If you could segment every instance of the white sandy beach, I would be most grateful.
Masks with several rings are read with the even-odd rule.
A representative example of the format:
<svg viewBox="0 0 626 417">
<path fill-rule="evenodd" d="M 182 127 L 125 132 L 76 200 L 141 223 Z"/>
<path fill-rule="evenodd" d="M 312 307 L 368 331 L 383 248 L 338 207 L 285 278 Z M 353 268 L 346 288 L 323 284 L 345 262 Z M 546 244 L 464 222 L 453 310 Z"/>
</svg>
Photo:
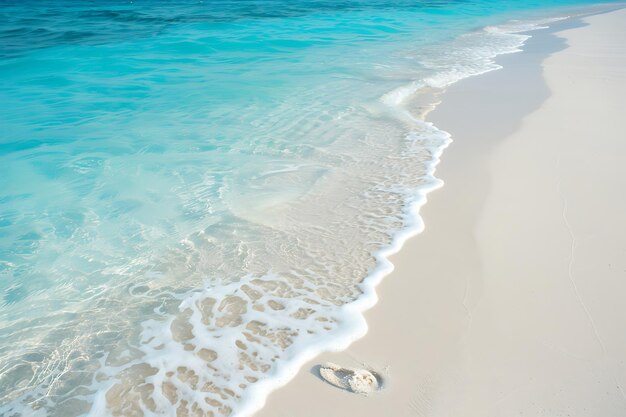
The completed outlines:
<svg viewBox="0 0 626 417">
<path fill-rule="evenodd" d="M 429 202 L 421 211 L 427 230 L 411 240 L 391 259 L 397 269 L 378 287 L 379 303 L 366 314 L 370 332 L 344 352 L 323 355 L 304 367 L 292 382 L 273 393 L 256 417 L 435 416 L 440 417 L 578 416 L 619 417 L 626 415 L 626 137 L 623 123 L 626 118 L 626 9 L 583 18 L 584 26 L 570 21 L 556 35 L 537 33 L 524 52 L 499 59 L 505 69 L 464 81 L 450 88 L 430 119 L 453 136 L 454 142 L 444 153 L 436 174 L 446 185 L 429 195 Z M 333 388 L 314 375 L 312 366 L 328 361 L 348 366 L 367 366 L 386 375 L 386 388 L 368 397 Z"/>
</svg>

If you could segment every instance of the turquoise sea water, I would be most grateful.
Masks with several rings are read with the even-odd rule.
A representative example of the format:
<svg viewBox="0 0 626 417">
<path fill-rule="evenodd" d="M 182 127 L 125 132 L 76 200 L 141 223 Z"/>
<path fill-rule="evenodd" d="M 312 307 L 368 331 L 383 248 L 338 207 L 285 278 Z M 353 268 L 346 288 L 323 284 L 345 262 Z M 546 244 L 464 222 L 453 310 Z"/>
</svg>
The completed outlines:
<svg viewBox="0 0 626 417">
<path fill-rule="evenodd" d="M 388 268 L 383 254 L 421 225 L 415 211 L 426 191 L 440 183 L 432 177 L 433 165 L 449 140 L 446 133 L 423 121 L 423 114 L 437 102 L 440 91 L 452 82 L 497 68 L 495 55 L 517 51 L 527 37 L 519 33 L 566 14 L 560 7 L 584 7 L 588 1 L 202 1 L 155 1 L 115 2 L 104 1 L 0 1 L 0 414 L 8 416 L 204 415 L 221 416 L 248 413 L 256 408 L 270 389 L 285 382 L 303 360 L 324 349 L 341 347 L 365 331 L 360 312 L 375 300 L 371 287 Z"/>
</svg>

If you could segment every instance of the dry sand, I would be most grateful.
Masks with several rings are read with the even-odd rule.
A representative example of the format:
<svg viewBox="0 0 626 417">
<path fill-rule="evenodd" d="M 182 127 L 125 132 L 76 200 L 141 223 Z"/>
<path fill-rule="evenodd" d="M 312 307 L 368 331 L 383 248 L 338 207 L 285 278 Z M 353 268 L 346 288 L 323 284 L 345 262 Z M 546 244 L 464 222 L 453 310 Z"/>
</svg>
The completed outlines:
<svg viewBox="0 0 626 417">
<path fill-rule="evenodd" d="M 626 9 L 564 24 L 555 35 L 547 31 L 535 35 L 523 52 L 500 59 L 504 69 L 455 84 L 444 96 L 443 103 L 430 117 L 436 125 L 451 132 L 455 141 L 445 152 L 437 172 L 447 185 L 431 194 L 422 211 L 427 230 L 409 241 L 392 260 L 397 269 L 379 285 L 379 303 L 365 315 L 370 327 L 368 334 L 344 352 L 327 354 L 304 367 L 292 382 L 272 394 L 256 417 L 434 416 L 441 417 L 581 416 L 626 417 L 626 144 Z M 366 365 L 387 377 L 383 391 L 366 397 L 345 392 L 322 382 L 310 369 L 326 360 L 352 367 Z"/>
</svg>

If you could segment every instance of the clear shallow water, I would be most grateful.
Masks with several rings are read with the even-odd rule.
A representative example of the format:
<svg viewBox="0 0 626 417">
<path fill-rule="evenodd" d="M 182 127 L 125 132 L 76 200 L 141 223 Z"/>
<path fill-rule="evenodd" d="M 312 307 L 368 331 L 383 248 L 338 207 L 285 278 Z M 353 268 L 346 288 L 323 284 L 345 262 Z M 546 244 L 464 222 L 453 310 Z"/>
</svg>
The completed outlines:
<svg viewBox="0 0 626 417">
<path fill-rule="evenodd" d="M 66 416 L 89 415 L 227 415 L 252 411 L 270 388 L 287 379 L 301 361 L 323 348 L 340 347 L 364 331 L 360 310 L 374 302 L 372 286 L 388 268 L 382 251 L 421 227 L 415 211 L 427 190 L 439 184 L 432 176 L 433 165 L 449 139 L 447 134 L 420 119 L 446 84 L 496 68 L 493 56 L 517 50 L 527 37 L 516 33 L 559 13 L 544 7 L 584 5 L 589 2 L 397 1 L 354 2 L 212 1 L 191 4 L 163 1 L 126 3 L 95 2 L 0 2 L 0 414 Z"/>
</svg>

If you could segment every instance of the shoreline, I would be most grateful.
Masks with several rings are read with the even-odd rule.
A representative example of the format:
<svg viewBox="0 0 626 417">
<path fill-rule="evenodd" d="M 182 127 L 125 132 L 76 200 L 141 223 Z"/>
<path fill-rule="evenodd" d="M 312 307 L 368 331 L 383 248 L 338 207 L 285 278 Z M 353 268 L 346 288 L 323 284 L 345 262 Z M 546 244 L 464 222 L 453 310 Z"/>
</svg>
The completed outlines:
<svg viewBox="0 0 626 417">
<path fill-rule="evenodd" d="M 371 331 L 342 352 L 323 354 L 303 367 L 294 380 L 270 395 L 266 404 L 255 416 L 287 416 L 342 415 L 347 411 L 373 416 L 393 409 L 396 415 L 441 415 L 433 408 L 442 392 L 450 394 L 461 389 L 457 381 L 462 378 L 461 371 L 468 360 L 461 346 L 474 321 L 472 312 L 486 289 L 481 281 L 484 270 L 482 247 L 476 244 L 475 228 L 485 211 L 485 202 L 493 191 L 490 186 L 493 179 L 489 170 L 491 154 L 521 127 L 523 117 L 541 109 L 550 98 L 550 88 L 542 78 L 542 63 L 566 49 L 565 39 L 555 36 L 555 32 L 576 30 L 578 18 L 551 25 L 550 29 L 533 32 L 522 53 L 502 56 L 495 60 L 505 68 L 464 80 L 446 89 L 445 99 L 427 118 L 438 126 L 451 133 L 456 142 L 449 147 L 437 169 L 437 176 L 447 182 L 443 190 L 429 195 L 429 203 L 422 208 L 421 215 L 425 220 L 427 230 L 405 242 L 404 249 L 389 258 L 396 268 L 377 288 L 379 303 L 364 314 Z M 386 389 L 367 398 L 340 391 L 322 382 L 313 375 L 312 365 L 332 361 L 345 366 L 366 366 L 382 374 L 386 380 Z M 412 315 L 417 316 L 411 334 L 397 335 L 403 328 L 397 323 Z M 490 124 L 489 132 L 485 132 L 486 116 L 495 117 L 499 122 Z M 476 105 L 476 97 L 484 98 L 488 110 Z M 464 416 L 467 408 L 458 406 L 457 412 Z M 501 105 L 508 97 L 515 97 L 516 101 Z M 465 208 L 461 214 L 456 209 L 461 202 Z M 461 109 L 465 114 L 459 119 Z"/>
</svg>

